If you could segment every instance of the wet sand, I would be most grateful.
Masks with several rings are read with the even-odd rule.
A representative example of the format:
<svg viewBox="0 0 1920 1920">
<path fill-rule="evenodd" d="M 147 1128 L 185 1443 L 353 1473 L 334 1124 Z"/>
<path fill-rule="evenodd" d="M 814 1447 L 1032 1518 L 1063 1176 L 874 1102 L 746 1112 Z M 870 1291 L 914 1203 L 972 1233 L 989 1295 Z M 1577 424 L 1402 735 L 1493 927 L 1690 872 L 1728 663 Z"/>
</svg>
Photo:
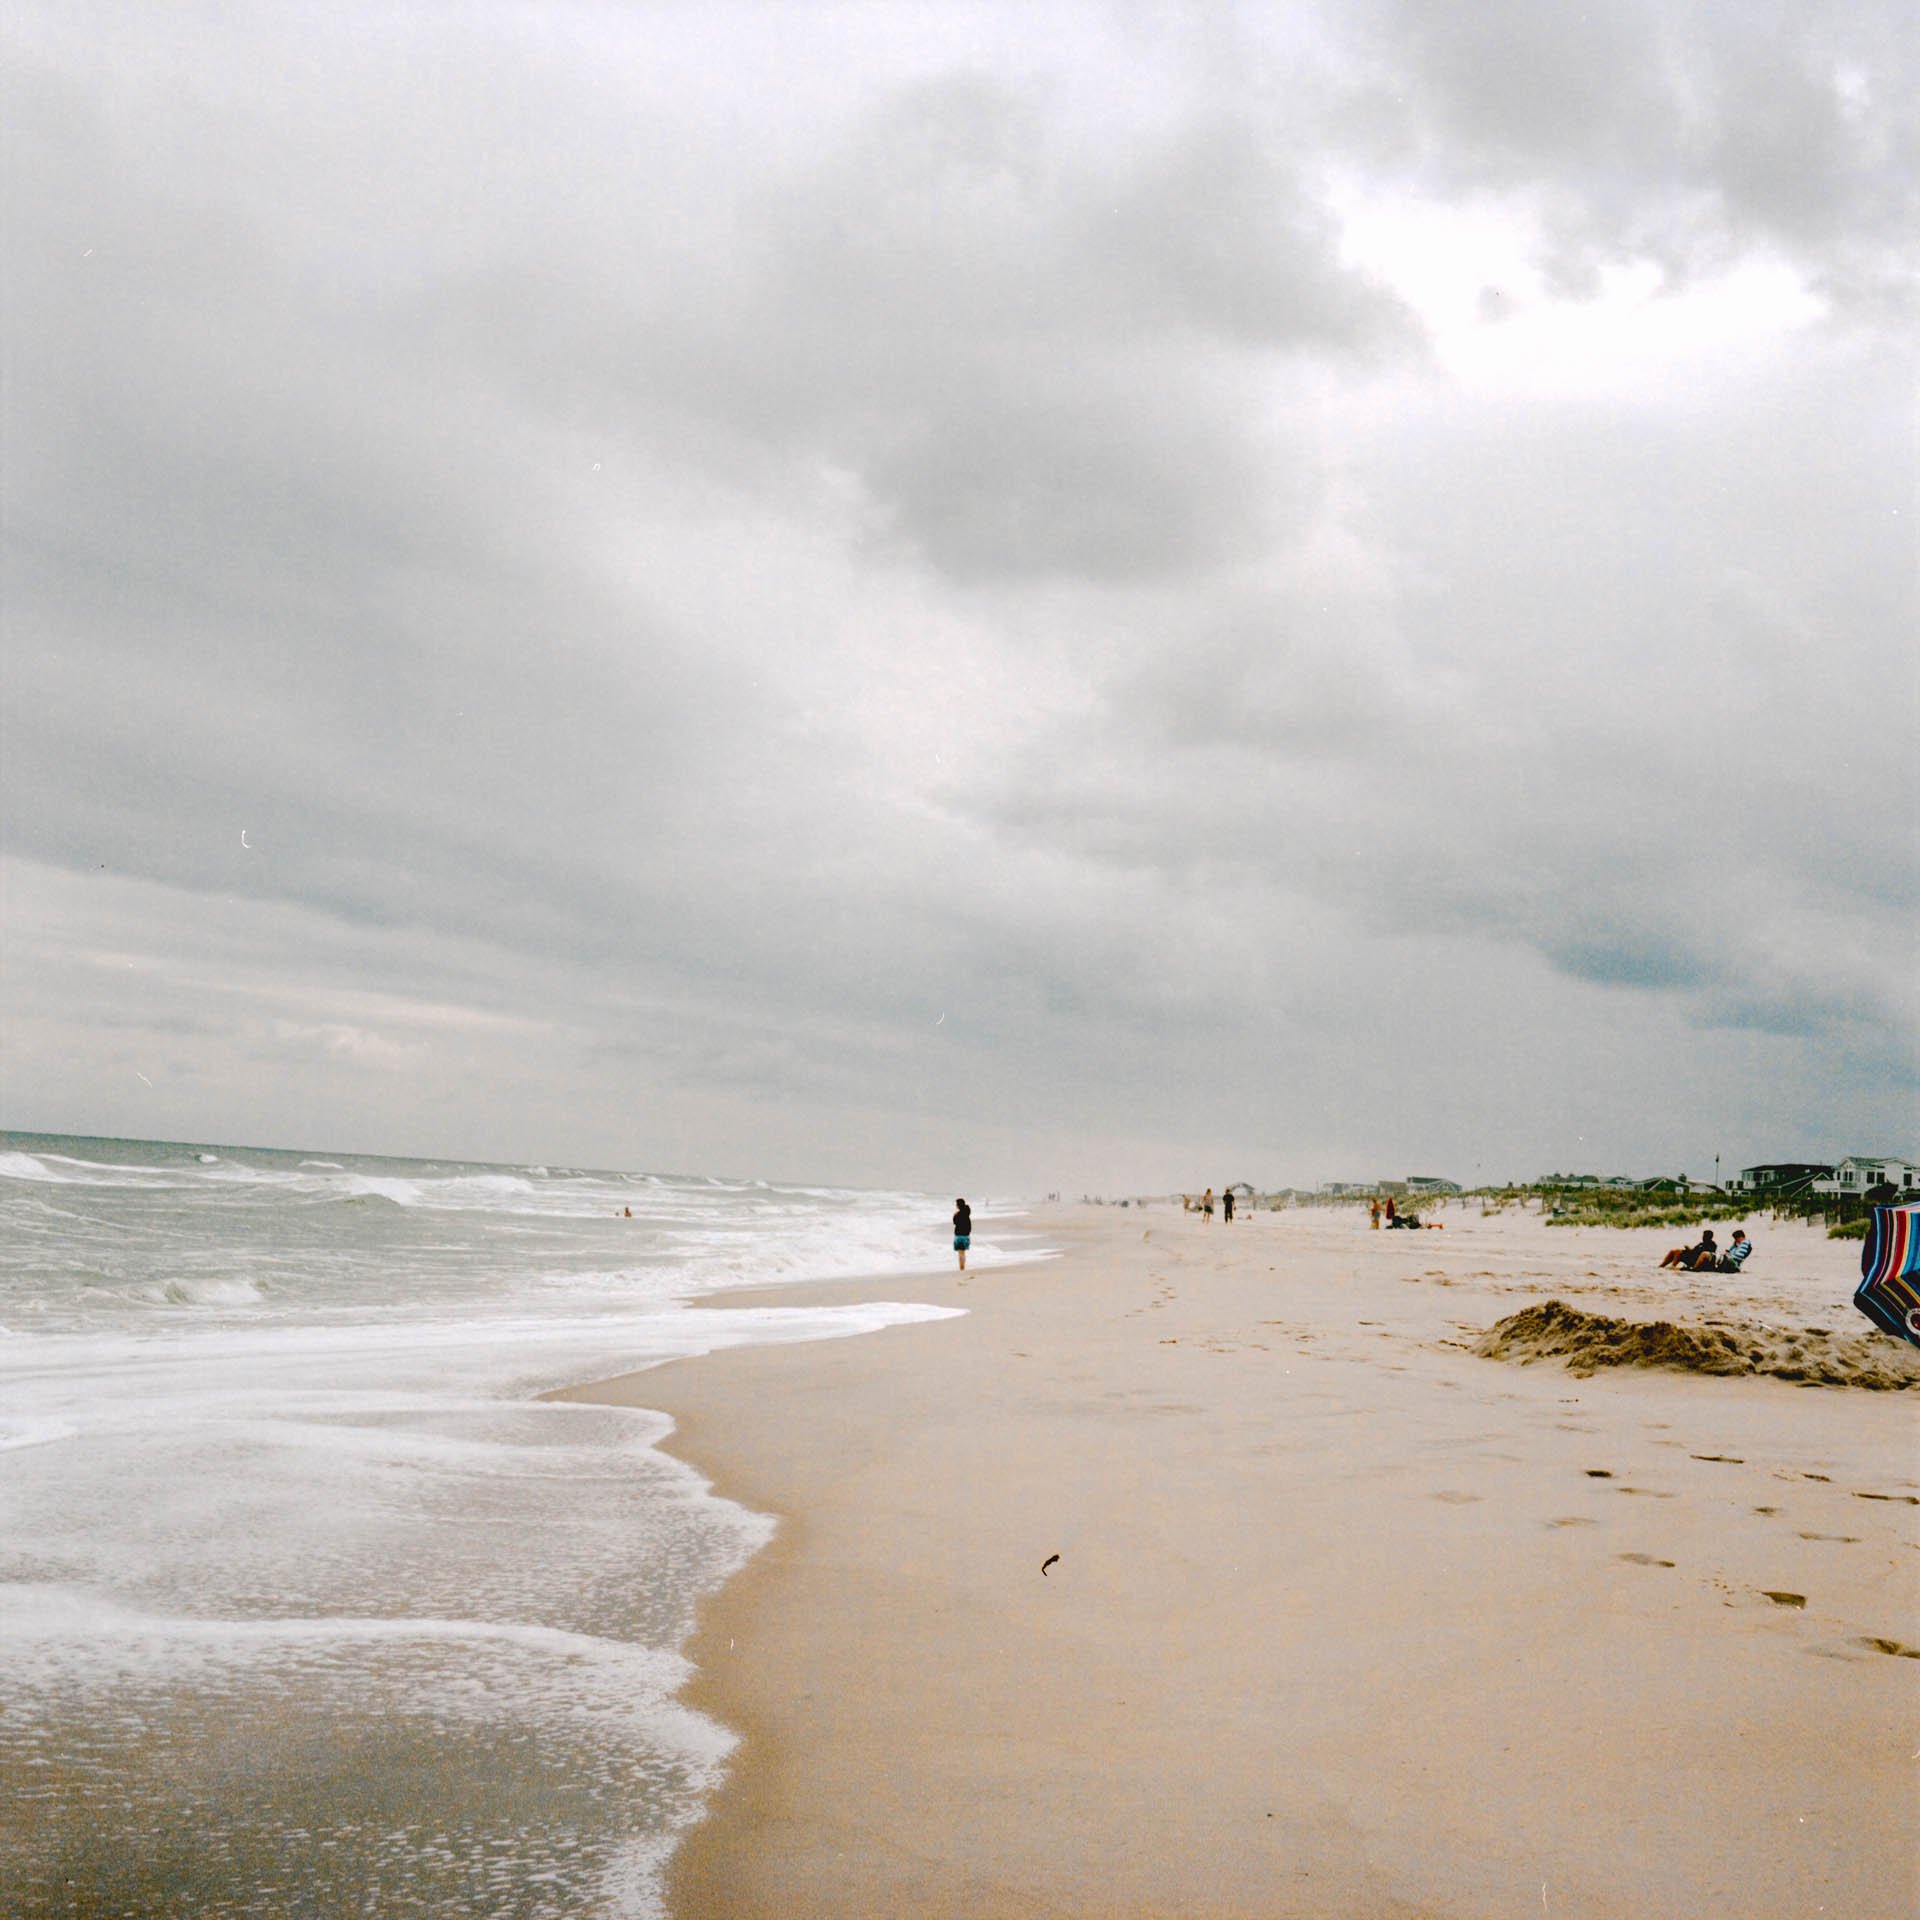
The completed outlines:
<svg viewBox="0 0 1920 1920">
<path fill-rule="evenodd" d="M 1209 1226 L 1178 1211 L 1058 1207 L 1030 1217 L 1064 1258 L 955 1276 L 780 1291 L 778 1300 L 911 1299 L 968 1307 L 969 1317 L 800 1347 L 735 1349 L 581 1391 L 670 1412 L 675 1448 L 732 1496 L 780 1517 L 777 1539 L 704 1610 L 690 1700 L 744 1735 L 730 1780 L 674 1860 L 668 1891 L 674 1920 L 727 1916 L 1459 1916 L 1903 1916 L 1920 1908 L 1920 1395 L 1621 1366 L 1577 1375 L 1559 1361 L 1480 1358 L 1470 1343 L 1500 1319 L 1550 1297 L 1608 1318 L 1708 1320 L 1851 1339 L 1858 1246 L 1760 1220 L 1752 1271 L 1725 1279 L 1654 1272 L 1672 1230 L 1624 1234 L 1448 1208 L 1444 1232 L 1370 1233 L 1360 1213 L 1313 1209 Z"/>
</svg>

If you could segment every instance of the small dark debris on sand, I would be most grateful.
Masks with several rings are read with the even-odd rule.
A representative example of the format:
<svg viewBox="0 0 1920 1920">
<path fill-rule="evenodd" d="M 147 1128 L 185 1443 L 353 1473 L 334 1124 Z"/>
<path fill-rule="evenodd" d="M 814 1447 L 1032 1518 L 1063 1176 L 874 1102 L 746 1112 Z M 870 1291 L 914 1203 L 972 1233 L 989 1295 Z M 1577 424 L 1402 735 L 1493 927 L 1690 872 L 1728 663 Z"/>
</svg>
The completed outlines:
<svg viewBox="0 0 1920 1920">
<path fill-rule="evenodd" d="M 1892 1390 L 1920 1387 L 1920 1350 L 1870 1333 L 1848 1335 L 1782 1331 L 1756 1323 L 1681 1325 L 1665 1321 L 1639 1322 L 1586 1313 L 1556 1299 L 1531 1306 L 1496 1323 L 1472 1344 L 1479 1356 L 1528 1364 L 1541 1360 L 1563 1360 L 1571 1372 L 1584 1375 L 1606 1366 L 1636 1366 L 1717 1375 L 1765 1375 L 1806 1385 Z"/>
</svg>

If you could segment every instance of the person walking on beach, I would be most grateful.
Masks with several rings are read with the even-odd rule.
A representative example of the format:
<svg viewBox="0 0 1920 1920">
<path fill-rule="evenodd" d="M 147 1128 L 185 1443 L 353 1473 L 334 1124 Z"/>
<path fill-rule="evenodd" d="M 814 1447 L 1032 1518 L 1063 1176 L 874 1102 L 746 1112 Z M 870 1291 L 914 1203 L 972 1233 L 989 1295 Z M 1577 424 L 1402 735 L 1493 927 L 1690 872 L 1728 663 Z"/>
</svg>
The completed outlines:
<svg viewBox="0 0 1920 1920">
<path fill-rule="evenodd" d="M 968 1202 L 963 1198 L 957 1198 L 953 1219 L 954 1247 L 957 1253 L 959 1271 L 965 1273 L 971 1233 L 971 1216 Z"/>
<path fill-rule="evenodd" d="M 1222 1195 L 1223 1219 L 1224 1224 L 1231 1224 L 1234 1218 L 1235 1200 L 1234 1190 L 1230 1187 L 1223 1190 Z"/>
<path fill-rule="evenodd" d="M 1212 1188 L 1208 1187 L 1205 1191 L 1202 1198 L 1202 1212 L 1207 1223 L 1211 1223 L 1215 1212 L 1214 1193 Z"/>
</svg>

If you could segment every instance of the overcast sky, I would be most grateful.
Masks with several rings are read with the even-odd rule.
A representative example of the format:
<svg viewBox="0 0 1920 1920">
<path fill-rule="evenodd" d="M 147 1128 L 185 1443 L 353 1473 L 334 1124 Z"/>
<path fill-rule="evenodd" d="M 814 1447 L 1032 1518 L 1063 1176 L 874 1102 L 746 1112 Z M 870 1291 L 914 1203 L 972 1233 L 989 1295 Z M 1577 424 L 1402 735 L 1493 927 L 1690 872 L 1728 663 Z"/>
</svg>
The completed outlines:
<svg viewBox="0 0 1920 1920">
<path fill-rule="evenodd" d="M 1325 5 L 599 4 L 15 4 L 7 7 L 3 1119 L 11 1127 L 1036 1194 L 1369 1177 L 1671 1171 L 1916 1146 L 1916 29 L 1910 0 L 1343 0 Z"/>
</svg>

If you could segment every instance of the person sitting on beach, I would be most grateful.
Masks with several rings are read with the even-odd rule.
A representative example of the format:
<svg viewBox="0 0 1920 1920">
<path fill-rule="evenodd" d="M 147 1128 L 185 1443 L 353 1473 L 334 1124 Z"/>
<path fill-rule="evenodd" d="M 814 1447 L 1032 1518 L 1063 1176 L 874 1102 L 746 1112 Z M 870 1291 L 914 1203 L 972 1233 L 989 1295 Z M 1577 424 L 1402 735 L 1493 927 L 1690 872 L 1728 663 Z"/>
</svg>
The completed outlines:
<svg viewBox="0 0 1920 1920">
<path fill-rule="evenodd" d="M 1713 1264 L 1712 1270 L 1722 1273 L 1740 1273 L 1746 1259 L 1753 1252 L 1753 1243 L 1743 1229 L 1736 1229 L 1726 1253 Z"/>
<path fill-rule="evenodd" d="M 1697 1270 L 1705 1263 L 1708 1268 L 1719 1256 L 1719 1250 L 1712 1229 L 1703 1229 L 1702 1238 L 1696 1246 L 1670 1249 L 1659 1265 L 1663 1268 L 1673 1267 L 1685 1270 Z"/>
</svg>

